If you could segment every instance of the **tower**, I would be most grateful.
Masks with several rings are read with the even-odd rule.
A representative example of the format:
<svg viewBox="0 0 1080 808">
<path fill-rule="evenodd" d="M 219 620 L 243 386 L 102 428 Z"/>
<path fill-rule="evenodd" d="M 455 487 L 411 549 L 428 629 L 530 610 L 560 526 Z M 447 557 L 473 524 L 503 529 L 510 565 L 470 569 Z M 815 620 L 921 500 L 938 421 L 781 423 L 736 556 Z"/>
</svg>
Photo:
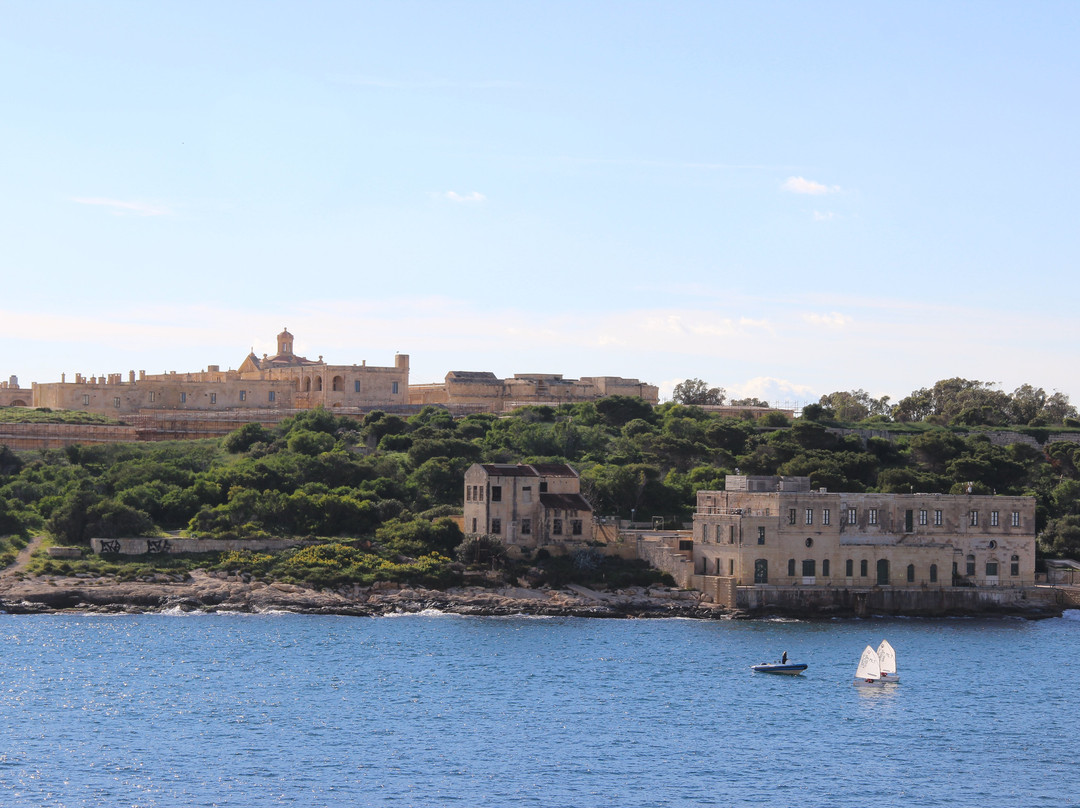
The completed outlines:
<svg viewBox="0 0 1080 808">
<path fill-rule="evenodd" d="M 285 328 L 282 332 L 277 335 L 277 352 L 279 356 L 291 356 L 293 353 L 293 335 Z"/>
</svg>

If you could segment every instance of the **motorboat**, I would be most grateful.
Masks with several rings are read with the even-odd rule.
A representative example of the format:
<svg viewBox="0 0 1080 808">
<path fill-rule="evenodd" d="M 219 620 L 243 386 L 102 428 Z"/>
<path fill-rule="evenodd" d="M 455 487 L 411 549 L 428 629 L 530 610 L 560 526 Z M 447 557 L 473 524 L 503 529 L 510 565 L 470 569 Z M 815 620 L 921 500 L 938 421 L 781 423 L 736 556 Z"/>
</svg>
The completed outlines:
<svg viewBox="0 0 1080 808">
<path fill-rule="evenodd" d="M 808 665 L 804 663 L 800 663 L 781 661 L 782 662 L 763 663 L 751 666 L 753 672 L 792 675 L 798 675 L 807 669 Z"/>
</svg>

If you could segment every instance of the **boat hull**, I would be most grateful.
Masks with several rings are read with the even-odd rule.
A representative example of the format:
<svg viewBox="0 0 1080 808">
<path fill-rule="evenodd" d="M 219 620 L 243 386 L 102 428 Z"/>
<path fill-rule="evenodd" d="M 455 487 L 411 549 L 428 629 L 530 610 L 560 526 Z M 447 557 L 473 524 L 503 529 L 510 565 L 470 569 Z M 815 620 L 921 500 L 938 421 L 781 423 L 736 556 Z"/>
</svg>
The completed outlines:
<svg viewBox="0 0 1080 808">
<path fill-rule="evenodd" d="M 786 675 L 798 675 L 807 669 L 808 665 L 801 663 L 791 663 L 787 664 L 773 663 L 767 663 L 753 666 L 750 667 L 754 672 Z"/>
<path fill-rule="evenodd" d="M 885 680 L 879 679 L 856 678 L 852 681 L 855 687 L 875 688 L 884 688 L 886 684 Z"/>
</svg>

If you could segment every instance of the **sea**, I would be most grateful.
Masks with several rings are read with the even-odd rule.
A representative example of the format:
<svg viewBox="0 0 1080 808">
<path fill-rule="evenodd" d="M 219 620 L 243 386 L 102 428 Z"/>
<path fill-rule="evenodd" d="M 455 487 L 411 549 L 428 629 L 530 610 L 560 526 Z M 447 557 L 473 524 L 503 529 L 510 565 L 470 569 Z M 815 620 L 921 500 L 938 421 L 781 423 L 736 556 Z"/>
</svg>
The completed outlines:
<svg viewBox="0 0 1080 808">
<path fill-rule="evenodd" d="M 942 619 L 730 620 L 465 617 L 434 613 L 371 618 L 278 614 L 0 615 L 0 807 L 101 806 L 545 806 L 1001 806 L 1080 806 L 1080 693 L 1077 674 L 1080 611 L 1052 619 Z M 852 679 L 862 649 L 886 638 L 896 650 L 901 683 L 882 689 L 855 688 Z M 809 668 L 798 678 L 753 673 L 749 666 L 786 653 Z"/>
</svg>

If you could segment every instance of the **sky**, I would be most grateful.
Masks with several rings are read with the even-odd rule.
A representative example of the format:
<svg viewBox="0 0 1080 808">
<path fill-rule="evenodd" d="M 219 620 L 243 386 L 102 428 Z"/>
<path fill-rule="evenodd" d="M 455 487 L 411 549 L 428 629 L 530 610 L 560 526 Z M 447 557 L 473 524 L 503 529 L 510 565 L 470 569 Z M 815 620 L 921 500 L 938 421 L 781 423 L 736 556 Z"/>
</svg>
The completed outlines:
<svg viewBox="0 0 1080 808">
<path fill-rule="evenodd" d="M 0 12 L 0 381 L 16 374 L 22 386 L 83 375 L 238 367 L 248 352 L 275 353 L 275 334 L 288 327 L 297 353 L 333 363 L 392 366 L 395 353 L 410 354 L 412 383 L 438 382 L 451 370 L 633 377 L 659 386 L 664 399 L 686 377 L 780 404 L 808 402 L 833 391 L 861 389 L 895 399 L 954 376 L 999 384 L 1008 393 L 1024 382 L 1080 400 L 1077 252 L 1080 245 L 1080 47 L 1080 2 L 443 2 L 6 0 Z"/>
</svg>

